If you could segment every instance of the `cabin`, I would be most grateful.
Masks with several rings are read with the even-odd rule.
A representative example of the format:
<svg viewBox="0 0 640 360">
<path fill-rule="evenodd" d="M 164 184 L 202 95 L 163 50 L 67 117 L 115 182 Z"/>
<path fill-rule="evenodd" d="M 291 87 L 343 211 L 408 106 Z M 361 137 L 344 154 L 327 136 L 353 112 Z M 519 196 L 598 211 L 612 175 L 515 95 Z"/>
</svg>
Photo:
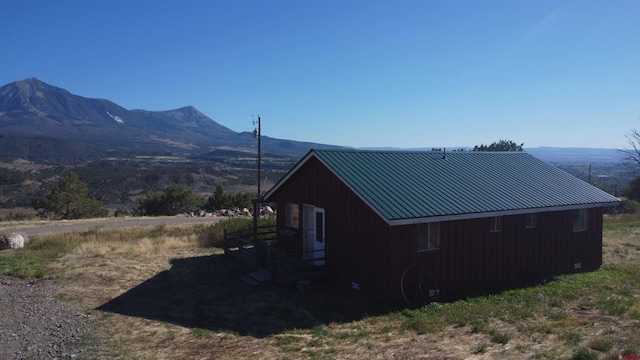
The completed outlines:
<svg viewBox="0 0 640 360">
<path fill-rule="evenodd" d="M 311 150 L 266 194 L 264 200 L 277 205 L 277 240 L 274 245 L 278 250 L 325 270 L 340 285 L 387 303 L 404 303 L 417 306 L 433 299 L 454 298 L 531 284 L 556 275 L 596 270 L 602 265 L 602 245 L 603 207 L 617 205 L 617 198 L 524 152 L 439 152 L 333 150 Z"/>
</svg>

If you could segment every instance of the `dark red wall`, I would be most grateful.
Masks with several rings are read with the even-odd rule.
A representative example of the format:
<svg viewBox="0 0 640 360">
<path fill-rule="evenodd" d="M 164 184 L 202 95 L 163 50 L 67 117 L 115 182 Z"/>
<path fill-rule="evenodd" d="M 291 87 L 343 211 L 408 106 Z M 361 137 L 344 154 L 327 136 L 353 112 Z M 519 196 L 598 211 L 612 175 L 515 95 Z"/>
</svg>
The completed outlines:
<svg viewBox="0 0 640 360">
<path fill-rule="evenodd" d="M 384 240 L 389 238 L 389 227 L 347 187 L 340 181 L 317 160 L 312 158 L 305 166 L 297 171 L 278 191 L 272 198 L 276 200 L 279 214 L 277 221 L 279 230 L 278 247 L 290 253 L 300 253 L 302 249 L 302 222 L 298 231 L 285 227 L 284 207 L 286 202 L 298 204 L 301 213 L 303 204 L 308 204 L 325 209 L 326 264 L 335 279 L 344 287 L 351 287 L 353 281 L 361 285 L 361 291 L 368 293 L 387 293 L 386 282 L 378 280 L 386 277 L 388 243 Z"/>
<path fill-rule="evenodd" d="M 602 262 L 602 208 L 593 208 L 588 211 L 589 217 L 587 231 L 573 232 L 573 210 L 542 213 L 537 214 L 537 226 L 530 229 L 526 228 L 526 215 L 503 216 L 503 230 L 499 232 L 489 232 L 489 218 L 483 218 L 445 222 L 441 223 L 441 249 L 424 252 L 416 252 L 416 229 L 415 225 L 392 228 L 397 250 L 393 257 L 392 268 L 398 268 L 395 276 L 401 276 L 399 268 L 414 263 L 420 264 L 428 268 L 437 280 L 442 295 L 450 297 L 463 296 L 495 290 L 520 286 L 540 281 L 554 275 L 565 274 L 582 271 L 592 271 L 598 269 Z M 581 268 L 574 269 L 576 263 L 581 263 Z"/>
<path fill-rule="evenodd" d="M 537 228 L 526 229 L 526 215 L 503 216 L 503 231 L 493 233 L 489 231 L 489 218 L 441 222 L 441 249 L 424 252 L 417 252 L 417 225 L 389 226 L 314 157 L 307 162 L 269 199 L 277 201 L 278 211 L 279 247 L 291 253 L 300 253 L 302 249 L 301 230 L 286 229 L 284 225 L 285 201 L 300 205 L 309 204 L 325 209 L 327 267 L 336 281 L 346 288 L 358 283 L 361 292 L 386 302 L 401 302 L 400 279 L 405 268 L 412 264 L 424 264 L 433 274 L 443 297 L 454 297 L 518 286 L 555 275 L 580 271 L 591 271 L 600 267 L 602 260 L 602 208 L 589 209 L 588 230 L 583 232 L 572 232 L 573 211 L 557 211 L 537 214 Z M 573 269 L 576 263 L 582 263 L 582 269 Z"/>
</svg>

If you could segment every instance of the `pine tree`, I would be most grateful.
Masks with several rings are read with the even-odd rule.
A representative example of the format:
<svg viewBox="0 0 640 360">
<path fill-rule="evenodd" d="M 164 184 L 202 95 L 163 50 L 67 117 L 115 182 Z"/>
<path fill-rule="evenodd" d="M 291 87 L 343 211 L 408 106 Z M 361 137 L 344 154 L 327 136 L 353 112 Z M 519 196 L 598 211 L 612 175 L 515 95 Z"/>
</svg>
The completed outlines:
<svg viewBox="0 0 640 360">
<path fill-rule="evenodd" d="M 52 185 L 50 193 L 43 202 L 38 202 L 34 203 L 34 207 L 38 212 L 41 217 L 50 217 L 58 219 L 76 219 L 98 217 L 104 217 L 108 215 L 108 210 L 102 207 L 101 202 L 88 196 L 88 186 L 80 180 L 75 172 L 71 172 L 68 176 L 63 178 L 56 184 Z"/>
</svg>

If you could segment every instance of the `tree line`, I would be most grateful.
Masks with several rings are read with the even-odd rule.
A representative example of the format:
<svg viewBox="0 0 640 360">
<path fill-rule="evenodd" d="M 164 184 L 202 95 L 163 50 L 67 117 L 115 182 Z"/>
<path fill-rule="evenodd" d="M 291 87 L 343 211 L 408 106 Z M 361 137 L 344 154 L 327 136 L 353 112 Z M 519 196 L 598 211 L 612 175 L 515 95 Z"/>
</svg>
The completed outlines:
<svg viewBox="0 0 640 360">
<path fill-rule="evenodd" d="M 191 189 L 181 185 L 171 185 L 160 191 L 148 191 L 145 196 L 138 199 L 136 208 L 132 211 L 118 209 L 114 215 L 118 216 L 127 214 L 149 216 L 171 216 L 199 210 L 212 211 L 231 208 L 252 208 L 252 201 L 255 195 L 247 192 L 235 193 L 225 193 L 222 185 L 217 185 L 213 194 L 205 199 L 194 194 Z M 65 219 L 74 219 L 104 217 L 108 215 L 108 211 L 99 200 L 90 197 L 87 184 L 79 180 L 77 172 L 72 172 L 67 176 L 61 179 L 57 184 L 50 184 L 50 191 L 46 198 L 33 200 L 32 205 L 41 218 Z M 488 145 L 482 144 L 474 147 L 472 151 L 523 151 L 523 144 L 519 145 L 509 140 L 501 140 Z"/>
<path fill-rule="evenodd" d="M 217 185 L 213 194 L 206 198 L 195 195 L 190 188 L 180 185 L 171 185 L 160 191 L 148 191 L 145 196 L 138 199 L 136 208 L 131 211 L 120 210 L 116 211 L 116 215 L 129 214 L 136 215 L 159 216 L 166 215 L 171 216 L 187 212 L 203 210 L 210 212 L 221 209 L 236 208 L 252 208 L 252 204 L 255 194 L 247 192 L 237 193 L 225 193 L 222 185 Z M 51 184 L 49 194 L 43 199 L 33 200 L 32 205 L 40 217 L 58 219 L 76 219 L 108 216 L 108 211 L 102 205 L 100 201 L 89 196 L 87 184 L 81 182 L 75 172 L 71 172 L 67 177 L 61 178 L 57 184 Z M 608 213 L 633 213 L 640 212 L 640 176 L 632 181 L 621 193 L 624 197 L 623 201 L 617 207 L 608 209 Z M 475 145 L 472 151 L 523 151 L 523 143 L 519 144 L 509 140 L 501 140 L 487 145 Z M 640 133 L 634 130 L 627 138 L 632 145 L 634 149 L 626 151 L 628 160 L 636 164 L 640 164 Z M 435 148 L 431 151 L 442 151 Z"/>
</svg>

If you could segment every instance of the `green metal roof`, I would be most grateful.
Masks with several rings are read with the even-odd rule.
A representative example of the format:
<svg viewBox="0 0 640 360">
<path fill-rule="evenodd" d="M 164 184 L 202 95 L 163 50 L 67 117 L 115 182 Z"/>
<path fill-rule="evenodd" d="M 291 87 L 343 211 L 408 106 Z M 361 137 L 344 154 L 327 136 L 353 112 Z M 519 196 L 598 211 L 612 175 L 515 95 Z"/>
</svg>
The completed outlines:
<svg viewBox="0 0 640 360">
<path fill-rule="evenodd" d="M 394 224 L 462 218 L 479 217 L 573 208 L 602 206 L 618 203 L 617 198 L 587 183 L 524 152 L 449 152 L 445 154 L 441 152 L 311 150 L 292 171 L 300 167 L 311 157 L 316 157 L 375 211 L 389 223 Z M 269 192 L 275 191 L 279 185 Z"/>
</svg>

